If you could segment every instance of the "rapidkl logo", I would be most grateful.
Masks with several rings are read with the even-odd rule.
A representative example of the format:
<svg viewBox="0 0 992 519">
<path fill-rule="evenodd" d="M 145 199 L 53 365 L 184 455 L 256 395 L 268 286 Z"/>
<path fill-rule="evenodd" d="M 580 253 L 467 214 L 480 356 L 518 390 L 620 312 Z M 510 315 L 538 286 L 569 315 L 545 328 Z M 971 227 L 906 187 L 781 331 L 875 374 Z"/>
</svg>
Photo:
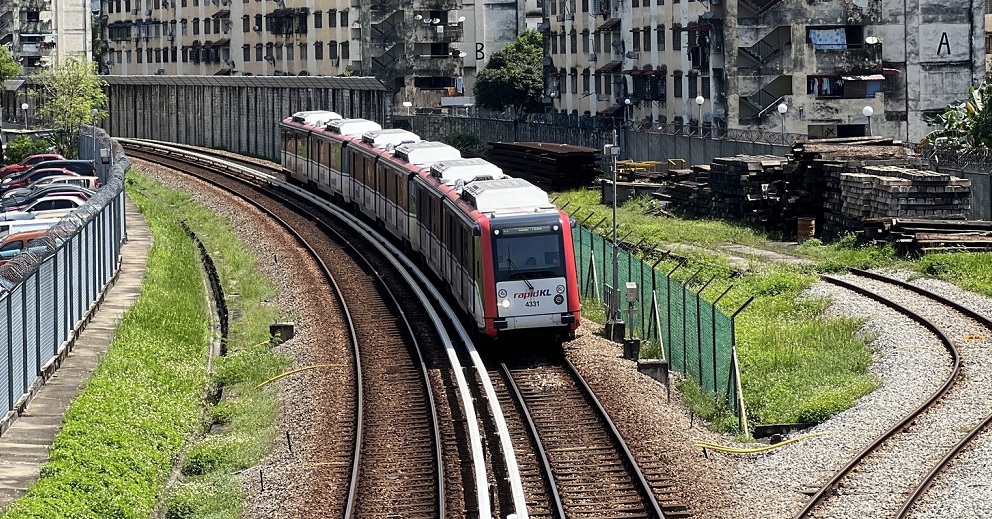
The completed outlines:
<svg viewBox="0 0 992 519">
<path fill-rule="evenodd" d="M 534 290 L 526 292 L 516 293 L 513 296 L 514 299 L 524 299 L 540 297 L 547 297 L 551 296 L 551 289 L 544 289 L 542 290 Z"/>
</svg>

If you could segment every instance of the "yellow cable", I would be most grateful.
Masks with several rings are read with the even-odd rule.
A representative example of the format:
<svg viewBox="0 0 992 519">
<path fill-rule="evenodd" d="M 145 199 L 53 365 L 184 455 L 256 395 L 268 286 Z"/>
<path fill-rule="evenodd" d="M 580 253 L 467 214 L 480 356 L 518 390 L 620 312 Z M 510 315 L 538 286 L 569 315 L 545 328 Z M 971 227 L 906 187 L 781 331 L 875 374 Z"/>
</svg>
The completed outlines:
<svg viewBox="0 0 992 519">
<path fill-rule="evenodd" d="M 297 373 L 314 369 L 329 367 L 339 367 L 343 365 L 339 364 L 318 364 L 316 365 L 306 366 L 286 372 L 271 378 L 258 384 L 254 389 L 258 389 L 270 383 L 292 375 Z"/>
<path fill-rule="evenodd" d="M 706 442 L 697 442 L 693 444 L 696 447 L 734 454 L 750 454 L 763 452 L 793 443 L 806 439 L 827 434 L 831 434 L 831 432 L 819 432 L 805 435 L 780 442 L 776 444 L 754 448 L 745 448 L 729 447 Z"/>
</svg>

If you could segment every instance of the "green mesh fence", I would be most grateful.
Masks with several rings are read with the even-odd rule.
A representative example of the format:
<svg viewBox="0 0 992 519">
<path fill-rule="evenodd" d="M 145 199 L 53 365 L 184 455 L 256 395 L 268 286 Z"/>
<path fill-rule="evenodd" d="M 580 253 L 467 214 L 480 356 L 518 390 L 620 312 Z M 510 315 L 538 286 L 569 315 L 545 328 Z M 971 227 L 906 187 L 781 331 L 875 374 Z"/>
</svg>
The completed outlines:
<svg viewBox="0 0 992 519">
<path fill-rule="evenodd" d="M 697 382 L 703 390 L 718 398 L 725 398 L 737 413 L 736 382 L 732 363 L 734 340 L 734 327 L 731 318 L 696 293 L 668 277 L 669 272 L 661 271 L 619 247 L 617 262 L 617 285 L 620 289 L 620 308 L 629 334 L 655 345 L 660 344 L 671 370 L 680 372 Z M 605 286 L 613 284 L 612 242 L 582 226 L 577 226 L 573 235 L 581 295 L 605 305 L 607 294 Z M 629 281 L 637 283 L 639 297 L 630 314 L 624 296 L 624 288 Z"/>
</svg>

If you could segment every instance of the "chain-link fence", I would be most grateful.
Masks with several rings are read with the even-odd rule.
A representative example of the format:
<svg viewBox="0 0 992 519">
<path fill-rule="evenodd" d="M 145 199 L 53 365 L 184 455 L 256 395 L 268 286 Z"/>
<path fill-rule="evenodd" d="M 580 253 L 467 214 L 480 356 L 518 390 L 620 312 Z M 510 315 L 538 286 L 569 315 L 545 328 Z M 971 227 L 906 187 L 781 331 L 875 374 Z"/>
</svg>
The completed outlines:
<svg viewBox="0 0 992 519">
<path fill-rule="evenodd" d="M 602 303 L 611 297 L 611 287 L 617 286 L 620 312 L 625 321 L 628 333 L 654 345 L 659 345 L 670 368 L 697 382 L 702 389 L 718 399 L 726 399 L 735 412 L 739 414 L 736 373 L 734 362 L 734 323 L 732 318 L 700 296 L 702 290 L 694 291 L 671 278 L 674 270 L 667 272 L 658 269 L 660 261 L 650 264 L 638 258 L 619 245 L 616 249 L 616 283 L 613 279 L 613 242 L 582 226 L 578 226 L 573 234 L 580 293 L 584 298 L 590 298 Z M 628 304 L 625 297 L 627 282 L 637 283 L 637 301 Z"/>
<path fill-rule="evenodd" d="M 64 356 L 72 339 L 95 307 L 103 291 L 119 269 L 121 247 L 125 234 L 124 173 L 129 165 L 119 146 L 115 154 L 118 159 L 107 182 L 85 205 L 64 218 L 42 236 L 29 242 L 27 251 L 22 252 L 0 268 L 0 414 L 6 414 L 22 406 L 32 389 L 41 383 L 42 376 Z M 111 141 L 103 134 L 103 145 L 107 146 Z"/>
</svg>

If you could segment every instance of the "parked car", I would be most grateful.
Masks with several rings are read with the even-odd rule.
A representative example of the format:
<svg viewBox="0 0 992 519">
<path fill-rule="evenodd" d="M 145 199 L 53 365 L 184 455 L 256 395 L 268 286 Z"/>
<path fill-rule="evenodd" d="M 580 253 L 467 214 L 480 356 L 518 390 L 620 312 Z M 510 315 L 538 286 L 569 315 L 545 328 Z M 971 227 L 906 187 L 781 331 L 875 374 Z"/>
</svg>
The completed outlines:
<svg viewBox="0 0 992 519">
<path fill-rule="evenodd" d="M 9 178 L 18 175 L 22 175 L 27 174 L 33 170 L 45 168 L 63 168 L 74 172 L 82 176 L 98 176 L 94 161 L 90 160 L 74 160 L 65 159 L 61 160 L 50 160 L 38 163 L 32 166 L 28 169 L 11 175 L 6 178 Z M 2 181 L 6 181 L 5 177 Z"/>
<path fill-rule="evenodd" d="M 7 219 L 12 215 L 19 219 L 25 213 L 31 214 L 35 219 L 44 218 L 60 218 L 86 203 L 86 201 L 76 196 L 48 196 L 37 199 L 18 210 L 0 213 L 0 217 Z"/>
<path fill-rule="evenodd" d="M 29 169 L 31 167 L 41 162 L 55 160 L 64 160 L 63 156 L 59 154 L 36 154 L 28 157 L 18 163 L 4 166 L 0 171 L 0 178 L 4 178 L 12 174 Z"/>
<path fill-rule="evenodd" d="M 52 227 L 60 221 L 60 218 L 41 218 L 39 219 L 0 221 L 0 238 L 4 238 L 9 235 L 20 232 L 36 230 L 46 230 Z"/>
<path fill-rule="evenodd" d="M 0 191 L 6 191 L 27 186 L 47 177 L 64 176 L 80 176 L 79 174 L 64 168 L 43 168 L 37 169 L 33 168 L 6 178 L 0 183 Z"/>
<path fill-rule="evenodd" d="M 51 184 L 58 184 L 80 186 L 91 190 L 95 190 L 99 188 L 99 178 L 95 176 L 57 176 L 47 177 L 36 181 L 27 187 L 33 187 Z"/>
<path fill-rule="evenodd" d="M 50 184 L 40 186 L 32 186 L 12 190 L 5 193 L 0 201 L 0 212 L 16 210 L 39 198 L 46 196 L 62 195 L 75 196 L 87 201 L 96 192 L 83 187 L 66 184 Z"/>
<path fill-rule="evenodd" d="M 32 230 L 20 231 L 9 234 L 0 241 L 0 265 L 2 265 L 29 247 L 29 242 L 41 236 L 48 231 L 49 227 L 45 227 Z M 38 247 L 38 249 L 43 249 L 43 247 Z"/>
</svg>

